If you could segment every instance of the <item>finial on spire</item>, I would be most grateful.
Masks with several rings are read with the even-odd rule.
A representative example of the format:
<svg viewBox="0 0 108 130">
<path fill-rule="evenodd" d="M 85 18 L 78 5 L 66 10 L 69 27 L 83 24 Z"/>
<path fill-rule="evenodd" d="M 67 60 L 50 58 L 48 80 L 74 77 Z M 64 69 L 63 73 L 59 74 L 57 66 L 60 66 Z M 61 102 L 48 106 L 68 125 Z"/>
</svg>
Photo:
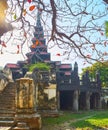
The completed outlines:
<svg viewBox="0 0 108 130">
<path fill-rule="evenodd" d="M 78 66 L 77 62 L 75 62 L 74 67 L 74 71 L 77 75 L 78 73 Z"/>
<path fill-rule="evenodd" d="M 36 26 L 39 27 L 41 26 L 41 19 L 40 21 L 41 17 L 42 9 L 40 9 L 39 3 L 37 9 L 38 9 L 37 16 L 37 21 Z"/>
</svg>

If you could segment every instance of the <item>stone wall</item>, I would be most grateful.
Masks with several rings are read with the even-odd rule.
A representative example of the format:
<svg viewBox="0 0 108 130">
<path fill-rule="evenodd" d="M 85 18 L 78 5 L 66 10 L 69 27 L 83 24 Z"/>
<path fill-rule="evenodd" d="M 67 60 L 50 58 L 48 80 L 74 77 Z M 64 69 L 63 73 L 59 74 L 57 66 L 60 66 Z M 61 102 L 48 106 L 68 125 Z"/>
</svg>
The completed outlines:
<svg viewBox="0 0 108 130">
<path fill-rule="evenodd" d="M 57 109 L 57 105 L 56 92 L 56 84 L 50 84 L 48 85 L 44 83 L 39 83 L 38 86 L 38 106 L 37 106 L 39 110 L 56 110 Z"/>
<path fill-rule="evenodd" d="M 33 77 L 35 85 L 36 83 L 38 93 L 37 98 L 37 109 L 40 110 L 56 110 L 57 108 L 57 103 L 56 88 L 56 80 L 55 82 L 53 81 L 57 79 L 55 77 L 54 79 L 53 73 L 52 73 L 48 71 L 43 71 L 37 70 L 33 72 Z"/>
<path fill-rule="evenodd" d="M 26 73 L 25 77 L 33 78 L 35 86 L 36 86 L 37 94 L 37 104 L 36 108 L 39 110 L 56 110 L 57 108 L 57 103 L 56 88 L 56 78 L 54 74 L 48 71 L 41 71 L 37 69 L 36 69 L 32 72 L 34 73 L 28 72 Z"/>
</svg>

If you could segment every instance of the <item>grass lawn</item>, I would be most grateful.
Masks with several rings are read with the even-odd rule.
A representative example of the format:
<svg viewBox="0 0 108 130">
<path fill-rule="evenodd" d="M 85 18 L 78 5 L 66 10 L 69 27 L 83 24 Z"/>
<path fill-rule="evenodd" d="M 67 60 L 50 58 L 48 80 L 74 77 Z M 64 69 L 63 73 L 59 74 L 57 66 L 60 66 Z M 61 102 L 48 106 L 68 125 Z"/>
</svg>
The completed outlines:
<svg viewBox="0 0 108 130">
<path fill-rule="evenodd" d="M 101 129 L 106 130 L 108 129 L 108 110 L 102 110 L 100 111 L 82 111 L 77 113 L 67 112 L 59 112 L 62 113 L 59 117 L 51 118 L 52 117 L 43 118 L 43 125 L 59 125 L 64 123 L 67 122 L 69 123 L 69 126 L 73 127 L 71 128 L 76 128 L 76 130 L 97 130 Z"/>
</svg>

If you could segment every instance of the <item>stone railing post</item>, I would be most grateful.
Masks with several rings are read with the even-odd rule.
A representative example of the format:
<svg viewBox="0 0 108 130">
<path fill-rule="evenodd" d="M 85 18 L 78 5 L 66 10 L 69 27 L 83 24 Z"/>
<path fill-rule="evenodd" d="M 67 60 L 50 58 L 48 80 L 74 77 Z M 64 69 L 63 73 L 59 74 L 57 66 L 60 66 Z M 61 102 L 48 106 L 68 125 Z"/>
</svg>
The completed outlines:
<svg viewBox="0 0 108 130">
<path fill-rule="evenodd" d="M 27 78 L 22 78 L 17 80 L 16 81 L 16 91 L 17 89 L 16 94 L 16 115 L 15 117 L 16 127 L 21 126 L 22 126 L 19 130 L 24 128 L 23 127 L 23 125 L 21 125 L 21 122 L 22 124 L 26 123 L 30 130 L 40 130 L 41 128 L 41 119 L 40 114 L 39 116 L 36 112 L 36 86 L 34 84 L 33 79 Z M 20 123 L 20 126 L 19 124 Z M 25 127 L 25 124 L 24 126 Z"/>
<path fill-rule="evenodd" d="M 98 94 L 97 103 L 97 109 L 101 109 L 102 107 L 101 100 L 101 96 L 102 95 Z"/>
<path fill-rule="evenodd" d="M 33 83 L 33 80 L 28 78 L 24 78 L 16 80 L 16 85 L 17 89 L 16 96 L 16 104 L 17 112 L 20 113 L 32 113 L 36 112 L 36 92 L 35 87 Z"/>
<path fill-rule="evenodd" d="M 73 94 L 73 109 L 74 111 L 78 111 L 79 106 L 78 103 L 78 90 L 75 90 Z"/>
<path fill-rule="evenodd" d="M 85 96 L 86 100 L 86 110 L 90 110 L 90 94 L 91 94 L 88 90 L 86 93 L 86 98 Z"/>
</svg>

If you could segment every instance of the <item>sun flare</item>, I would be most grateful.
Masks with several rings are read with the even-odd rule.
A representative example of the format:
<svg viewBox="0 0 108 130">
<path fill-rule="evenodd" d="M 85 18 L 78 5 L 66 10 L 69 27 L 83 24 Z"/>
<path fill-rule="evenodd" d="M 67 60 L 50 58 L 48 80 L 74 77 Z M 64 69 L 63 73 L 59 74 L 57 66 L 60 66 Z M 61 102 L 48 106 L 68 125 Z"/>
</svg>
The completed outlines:
<svg viewBox="0 0 108 130">
<path fill-rule="evenodd" d="M 7 2 L 6 0 L 0 0 L 0 24 L 4 22 L 6 14 L 5 12 L 8 7 Z"/>
</svg>

